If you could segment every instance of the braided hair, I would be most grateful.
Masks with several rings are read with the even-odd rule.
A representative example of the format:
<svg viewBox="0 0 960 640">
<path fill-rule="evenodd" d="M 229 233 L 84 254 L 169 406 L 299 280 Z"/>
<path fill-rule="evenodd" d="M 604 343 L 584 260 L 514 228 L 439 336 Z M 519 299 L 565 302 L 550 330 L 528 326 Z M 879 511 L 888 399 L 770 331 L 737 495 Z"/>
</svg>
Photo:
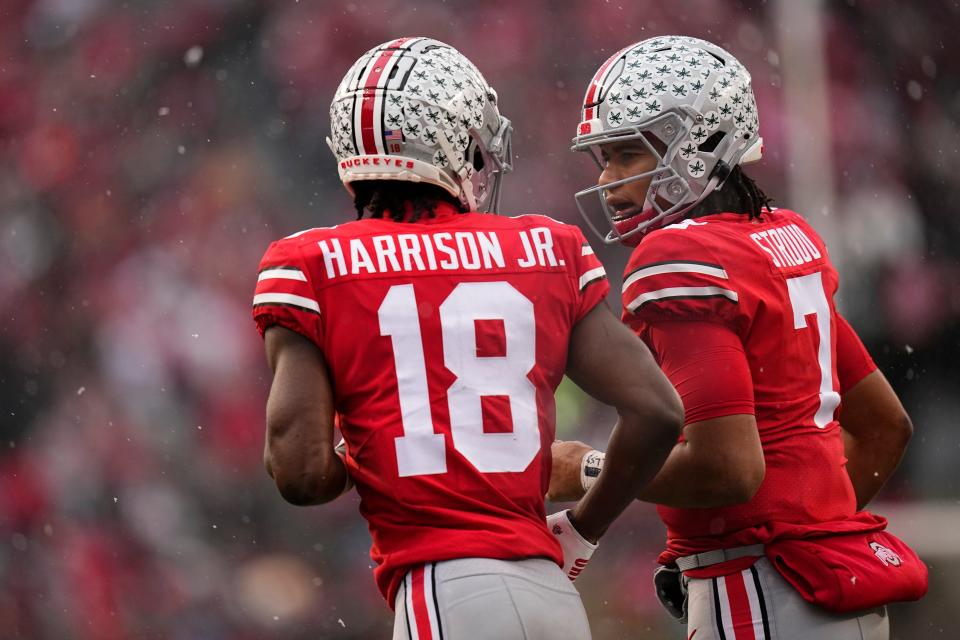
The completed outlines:
<svg viewBox="0 0 960 640">
<path fill-rule="evenodd" d="M 460 202 L 452 197 L 443 189 L 434 185 L 400 181 L 372 180 L 364 180 L 351 183 L 354 193 L 354 203 L 357 213 L 357 220 L 361 219 L 368 212 L 371 218 L 388 218 L 398 222 L 415 222 L 424 217 L 434 217 L 437 203 L 443 201 L 453 205 L 462 212 L 466 211 Z"/>
<path fill-rule="evenodd" d="M 724 212 L 745 213 L 749 215 L 749 219 L 754 219 L 761 216 L 764 209 L 769 210 L 773 201 L 742 169 L 739 164 L 731 170 L 729 175 L 722 184 L 723 189 L 716 189 L 694 208 L 688 217 L 692 218 Z"/>
</svg>

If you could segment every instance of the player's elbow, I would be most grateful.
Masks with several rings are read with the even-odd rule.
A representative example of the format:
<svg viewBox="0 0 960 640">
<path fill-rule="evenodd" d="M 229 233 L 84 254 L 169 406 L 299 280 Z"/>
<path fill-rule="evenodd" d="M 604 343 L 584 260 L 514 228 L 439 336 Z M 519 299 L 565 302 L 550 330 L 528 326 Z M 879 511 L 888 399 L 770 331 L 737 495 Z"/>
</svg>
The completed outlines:
<svg viewBox="0 0 960 640">
<path fill-rule="evenodd" d="M 321 472 L 309 467 L 294 467 L 274 466 L 274 479 L 279 492 L 285 501 L 296 506 L 307 506 L 328 503 L 340 495 L 343 483 L 342 479 L 338 482 L 334 474 Z"/>
<path fill-rule="evenodd" d="M 279 491 L 284 500 L 293 505 L 298 506 L 307 506 L 316 504 L 315 496 L 310 486 L 309 478 L 305 477 L 294 477 L 277 474 L 275 478 L 276 484 Z"/>
<path fill-rule="evenodd" d="M 663 404 L 660 410 L 660 414 L 661 422 L 669 433 L 672 443 L 676 441 L 682 431 L 685 420 L 685 411 L 679 394 L 674 389 L 672 393 L 667 395 L 663 400 Z"/>
<path fill-rule="evenodd" d="M 265 456 L 265 465 L 282 497 L 288 502 L 297 506 L 305 506 L 325 503 L 337 497 L 342 489 L 342 477 L 338 487 L 333 448 L 319 443 L 304 443 L 302 439 L 295 437 L 296 429 L 285 428 L 280 424 L 268 422 L 268 438 Z"/>
<path fill-rule="evenodd" d="M 656 431 L 655 436 L 657 444 L 668 453 L 676 443 L 682 431 L 684 420 L 684 410 L 679 398 L 675 393 L 663 400 L 651 413 L 649 423 Z"/>
<path fill-rule="evenodd" d="M 665 405 L 660 405 L 655 408 L 647 407 L 640 409 L 619 409 L 620 421 L 625 434 L 630 434 L 628 448 L 632 449 L 634 460 L 646 460 L 645 464 L 638 465 L 635 471 L 649 481 L 648 472 L 660 468 L 677 442 L 681 431 L 683 420 L 683 410 Z"/>
<path fill-rule="evenodd" d="M 765 475 L 765 463 L 762 453 L 744 450 L 716 451 L 711 457 L 710 468 L 704 470 L 703 476 L 712 478 L 712 481 L 705 483 L 705 493 L 701 507 L 724 507 L 746 503 L 753 499 L 763 482 Z"/>
<path fill-rule="evenodd" d="M 746 503 L 753 499 L 762 484 L 765 477 L 765 464 L 762 457 L 758 460 L 751 460 L 747 462 L 728 478 L 725 484 L 725 495 L 721 497 L 727 505 L 732 505 Z"/>
<path fill-rule="evenodd" d="M 911 420 L 906 412 L 902 411 L 892 418 L 888 431 L 890 442 L 901 451 L 905 450 L 914 432 L 914 428 Z"/>
<path fill-rule="evenodd" d="M 638 400 L 631 406 L 619 409 L 620 415 L 641 426 L 647 435 L 650 444 L 664 449 L 668 452 L 676 443 L 684 425 L 684 409 L 679 396 L 670 386 L 670 393 L 647 393 L 642 396 L 638 396 Z"/>
</svg>

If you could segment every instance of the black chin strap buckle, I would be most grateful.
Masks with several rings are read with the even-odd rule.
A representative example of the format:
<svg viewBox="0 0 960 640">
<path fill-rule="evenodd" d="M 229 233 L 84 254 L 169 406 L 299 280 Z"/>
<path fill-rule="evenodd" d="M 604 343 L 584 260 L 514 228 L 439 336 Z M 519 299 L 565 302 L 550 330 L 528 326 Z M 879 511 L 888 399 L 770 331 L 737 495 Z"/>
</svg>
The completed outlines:
<svg viewBox="0 0 960 640">
<path fill-rule="evenodd" d="M 722 160 L 717 162 L 711 174 L 711 177 L 718 177 L 718 182 L 715 188 L 719 189 L 732 172 L 732 167 Z"/>
</svg>

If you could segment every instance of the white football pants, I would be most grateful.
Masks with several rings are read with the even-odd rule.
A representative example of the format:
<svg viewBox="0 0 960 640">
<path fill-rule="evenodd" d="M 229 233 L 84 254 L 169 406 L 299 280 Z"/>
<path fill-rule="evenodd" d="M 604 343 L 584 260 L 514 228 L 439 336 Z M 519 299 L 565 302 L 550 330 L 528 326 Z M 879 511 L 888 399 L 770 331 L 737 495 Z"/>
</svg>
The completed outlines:
<svg viewBox="0 0 960 640">
<path fill-rule="evenodd" d="M 512 561 L 480 558 L 467 558 L 427 564 L 408 571 L 396 596 L 393 640 L 590 640 L 591 636 L 586 614 L 577 590 L 556 564 L 548 559 L 529 559 Z"/>
<path fill-rule="evenodd" d="M 889 640 L 889 628 L 886 607 L 846 614 L 836 614 L 806 602 L 799 594 L 776 570 L 766 558 L 761 558 L 750 568 L 728 576 L 709 579 L 687 579 L 688 599 L 688 637 L 697 640 Z"/>
</svg>

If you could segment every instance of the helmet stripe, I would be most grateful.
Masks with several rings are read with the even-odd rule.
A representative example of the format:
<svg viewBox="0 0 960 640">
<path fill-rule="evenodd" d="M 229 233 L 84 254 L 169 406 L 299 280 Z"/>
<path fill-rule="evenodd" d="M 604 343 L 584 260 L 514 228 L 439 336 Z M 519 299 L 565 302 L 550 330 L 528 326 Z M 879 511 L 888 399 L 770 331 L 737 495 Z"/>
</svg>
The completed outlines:
<svg viewBox="0 0 960 640">
<path fill-rule="evenodd" d="M 382 127 L 378 127 L 380 118 L 375 116 L 375 111 L 382 112 L 383 95 L 378 95 L 377 91 L 382 78 L 385 82 L 390 74 L 385 72 L 387 64 L 401 46 L 412 38 L 400 38 L 389 43 L 369 66 L 363 85 L 362 93 L 357 95 L 361 102 L 359 129 L 361 148 L 357 150 L 359 154 L 385 154 L 382 133 Z M 378 133 L 377 128 L 381 129 Z"/>
<path fill-rule="evenodd" d="M 588 89 L 584 99 L 584 113 L 583 120 L 588 121 L 594 119 L 594 103 L 608 71 L 619 57 L 627 51 L 631 49 L 635 45 L 628 45 L 606 60 L 594 76 Z"/>
</svg>

